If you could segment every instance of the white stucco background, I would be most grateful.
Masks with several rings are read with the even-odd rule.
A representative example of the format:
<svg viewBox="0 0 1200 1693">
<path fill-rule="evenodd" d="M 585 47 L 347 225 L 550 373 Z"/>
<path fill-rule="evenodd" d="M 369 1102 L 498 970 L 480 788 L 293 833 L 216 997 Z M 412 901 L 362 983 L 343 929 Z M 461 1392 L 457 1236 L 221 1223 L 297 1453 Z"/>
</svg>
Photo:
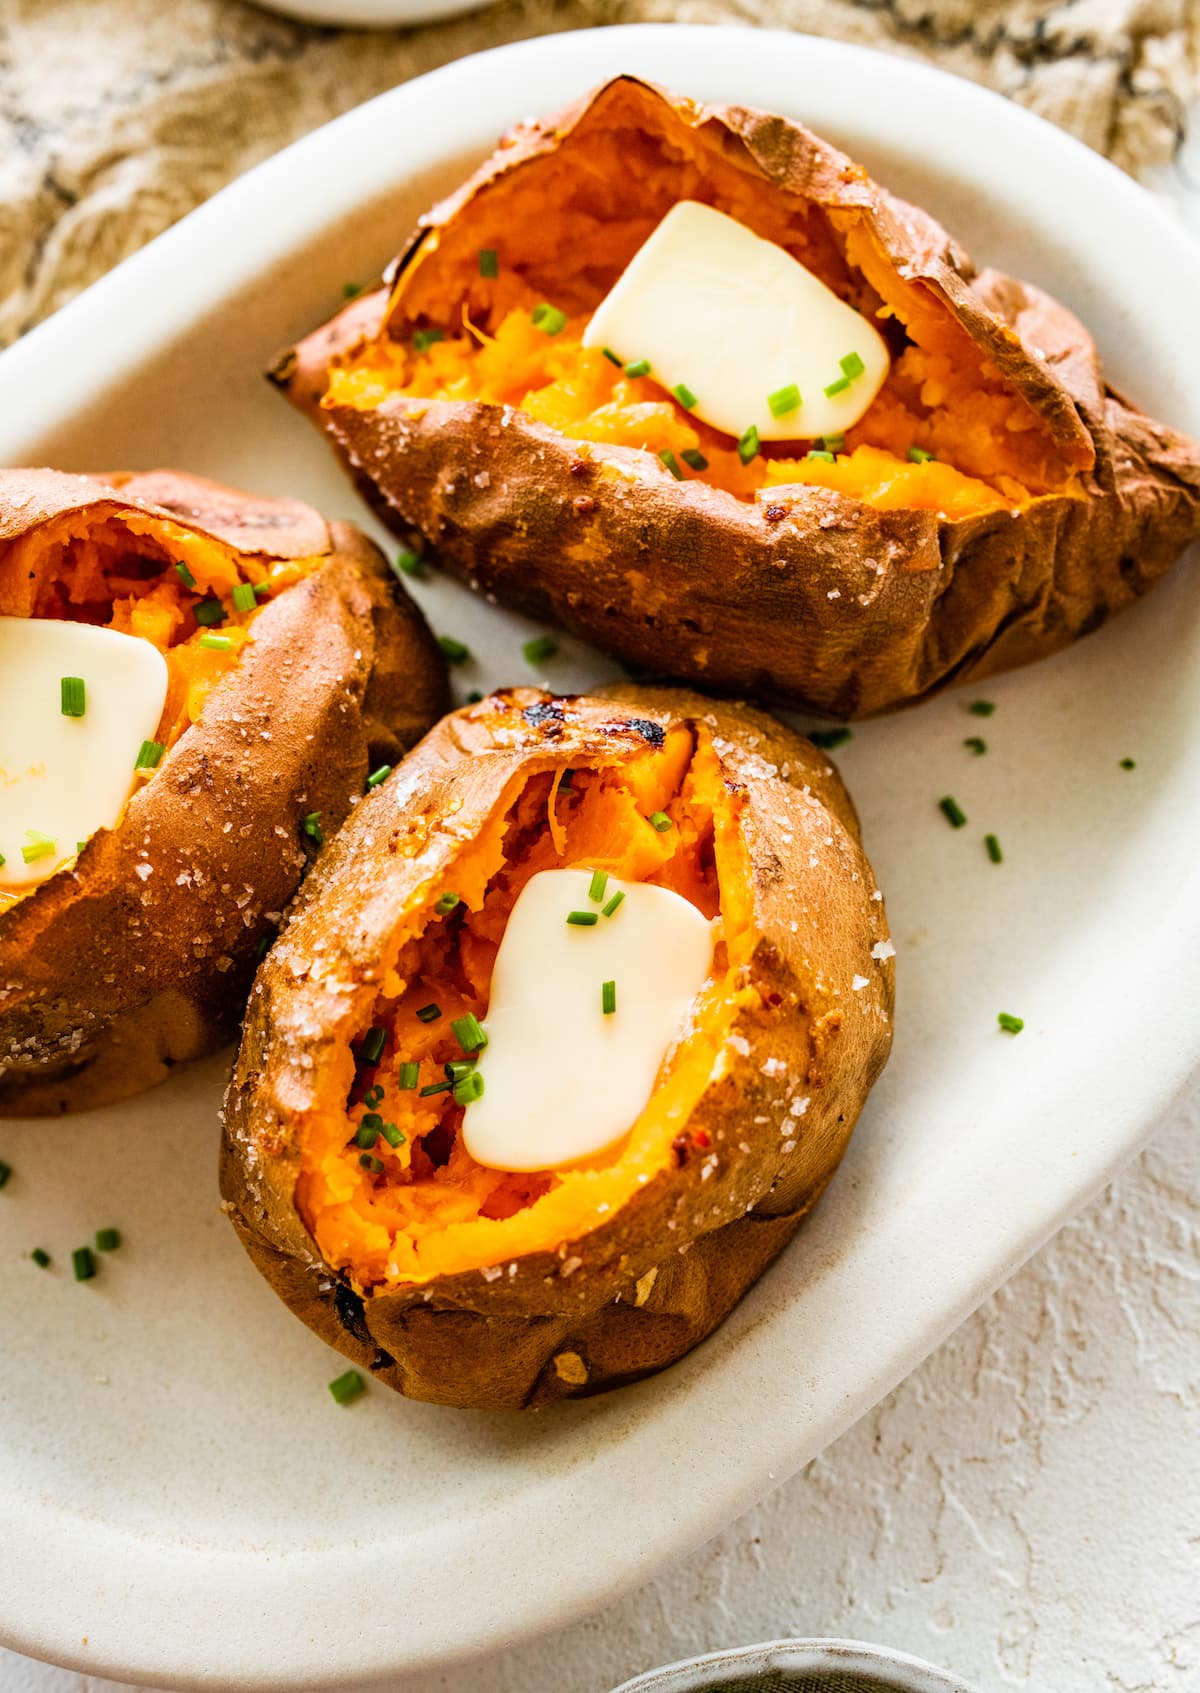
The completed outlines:
<svg viewBox="0 0 1200 1693">
<path fill-rule="evenodd" d="M 877 1408 L 809 1467 L 679 1566 L 573 1629 L 461 1669 L 393 1684 L 405 1693 L 602 1693 L 641 1669 L 704 1650 L 792 1634 L 856 1637 L 888 1644 L 947 1666 L 988 1693 L 1200 1693 L 1200 1097 L 1199 1093 L 1163 1127 L 1142 1157 Z M 0 1650 L 0 1693 L 115 1693 L 116 1684 L 42 1665 Z M 1166 187 L 1200 236 L 1200 117 L 1193 139 Z M 720 1456 L 707 1450 L 698 1428 L 696 1486 Z"/>
</svg>

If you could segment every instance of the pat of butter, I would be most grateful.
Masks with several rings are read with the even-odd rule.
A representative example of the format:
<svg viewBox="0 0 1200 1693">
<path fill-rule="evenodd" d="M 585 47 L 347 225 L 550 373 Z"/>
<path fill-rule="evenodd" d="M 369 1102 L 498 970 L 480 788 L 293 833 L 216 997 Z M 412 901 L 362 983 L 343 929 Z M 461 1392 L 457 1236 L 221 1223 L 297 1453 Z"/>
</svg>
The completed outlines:
<svg viewBox="0 0 1200 1693">
<path fill-rule="evenodd" d="M 482 1098 L 466 1107 L 462 1132 L 467 1150 L 482 1166 L 513 1171 L 548 1170 L 586 1160 L 611 1146 L 628 1132 L 651 1096 L 662 1061 L 711 971 L 713 944 L 709 921 L 687 900 L 667 889 L 608 878 L 604 904 L 620 891 L 626 897 L 610 918 L 589 897 L 589 870 L 551 870 L 533 876 L 513 906 L 495 962 L 485 1028 L 489 1039 L 477 1065 L 485 1083 Z M 590 928 L 568 924 L 567 915 L 576 911 L 595 913 L 599 920 Z M 603 1013 L 603 983 L 615 983 L 615 1012 Z"/>
<path fill-rule="evenodd" d="M 48 878 L 97 828 L 116 825 L 135 784 L 134 766 L 143 740 L 154 739 L 166 697 L 169 673 L 162 653 L 142 638 L 75 622 L 0 616 L 0 853 L 0 885 L 26 889 Z M 80 678 L 84 684 L 84 715 L 68 716 L 62 710 L 62 678 Z M 30 834 L 55 843 L 44 852 Z M 22 848 L 34 854 L 27 863 Z"/>
<path fill-rule="evenodd" d="M 594 313 L 583 335 L 584 346 L 611 348 L 627 363 L 648 360 L 651 378 L 670 391 L 682 384 L 695 398 L 692 414 L 719 431 L 739 438 L 753 425 L 762 440 L 813 438 L 843 433 L 861 418 L 883 384 L 889 369 L 888 347 L 875 327 L 780 246 L 760 238 L 734 219 L 698 202 L 680 201 L 664 217 Z M 776 409 L 790 400 L 793 387 L 801 400 L 775 415 L 768 398 L 776 396 Z M 862 371 L 847 381 L 842 359 Z"/>
</svg>

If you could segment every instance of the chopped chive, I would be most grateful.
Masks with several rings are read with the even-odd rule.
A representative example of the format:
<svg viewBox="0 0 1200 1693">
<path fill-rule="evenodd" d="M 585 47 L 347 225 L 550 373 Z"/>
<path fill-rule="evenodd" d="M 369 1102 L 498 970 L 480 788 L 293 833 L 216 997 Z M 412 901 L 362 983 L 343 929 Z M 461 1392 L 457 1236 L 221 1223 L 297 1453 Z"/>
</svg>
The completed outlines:
<svg viewBox="0 0 1200 1693">
<path fill-rule="evenodd" d="M 336 1403 L 341 1407 L 354 1401 L 366 1391 L 366 1381 L 358 1370 L 350 1369 L 329 1384 L 329 1390 Z"/>
<path fill-rule="evenodd" d="M 1124 770 L 1132 770 L 1136 768 L 1136 764 L 1134 759 L 1130 757 L 1125 757 L 1120 760 L 1120 767 Z"/>
<path fill-rule="evenodd" d="M 379 1026 L 372 1026 L 367 1032 L 362 1044 L 361 1055 L 364 1062 L 373 1065 L 377 1064 L 385 1049 L 387 1037 L 386 1029 Z"/>
<path fill-rule="evenodd" d="M 811 449 L 806 455 L 807 459 L 831 463 L 835 462 L 835 457 L 832 452 L 824 449 Z"/>
<path fill-rule="evenodd" d="M 362 1152 L 359 1157 L 359 1165 L 373 1175 L 383 1174 L 384 1166 L 383 1161 L 370 1152 Z"/>
<path fill-rule="evenodd" d="M 936 462 L 936 455 L 918 446 L 913 446 L 908 449 L 907 456 L 908 461 L 915 464 L 923 464 L 929 462 Z"/>
<path fill-rule="evenodd" d="M 382 1101 L 384 1097 L 384 1088 L 376 1083 L 364 1093 L 364 1102 L 370 1110 L 374 1111 Z"/>
<path fill-rule="evenodd" d="M 748 464 L 758 455 L 760 448 L 760 437 L 756 426 L 750 425 L 738 440 L 737 449 L 740 461 L 744 464 Z"/>
<path fill-rule="evenodd" d="M 418 1009 L 415 1014 L 420 1022 L 428 1024 L 439 1019 L 442 1015 L 441 1009 L 436 1003 L 432 1002 Z"/>
<path fill-rule="evenodd" d="M 467 692 L 465 696 L 464 703 L 470 705 L 481 703 L 484 697 L 481 691 L 476 688 Z"/>
<path fill-rule="evenodd" d="M 325 839 L 320 821 L 321 811 L 315 811 L 304 816 L 301 821 L 301 831 L 319 847 L 323 845 Z"/>
<path fill-rule="evenodd" d="M 419 1064 L 409 1061 L 401 1064 L 397 1080 L 397 1086 L 400 1091 L 411 1091 L 416 1087 L 419 1077 Z"/>
<path fill-rule="evenodd" d="M 438 643 L 443 655 L 449 663 L 457 665 L 467 662 L 471 656 L 469 648 L 464 644 L 451 636 L 443 634 L 438 636 Z"/>
<path fill-rule="evenodd" d="M 972 702 L 967 708 L 971 714 L 981 717 L 989 717 L 997 710 L 994 702 L 980 699 Z"/>
<path fill-rule="evenodd" d="M 51 1262 L 51 1255 L 40 1247 L 36 1247 L 30 1251 L 30 1257 L 35 1264 L 42 1268 L 48 1267 Z"/>
<path fill-rule="evenodd" d="M 626 898 L 625 892 L 619 889 L 602 909 L 602 914 L 607 918 L 611 918 Z"/>
<path fill-rule="evenodd" d="M 478 258 L 479 274 L 483 277 L 489 279 L 497 279 L 499 271 L 498 256 L 496 249 L 485 248 L 479 251 Z"/>
<path fill-rule="evenodd" d="M 662 449 L 657 455 L 676 480 L 682 480 L 682 472 L 675 454 L 671 449 Z"/>
<path fill-rule="evenodd" d="M 684 462 L 691 468 L 699 472 L 708 468 L 708 461 L 699 449 L 685 449 L 681 455 Z"/>
<path fill-rule="evenodd" d="M 134 766 L 135 771 L 156 769 L 160 763 L 165 752 L 165 745 L 152 740 L 145 740 L 141 745 Z"/>
<path fill-rule="evenodd" d="M 454 1101 L 457 1105 L 466 1106 L 482 1097 L 485 1085 L 483 1075 L 477 1071 L 473 1071 L 453 1085 L 452 1093 Z"/>
<path fill-rule="evenodd" d="M 567 314 L 547 302 L 542 302 L 531 312 L 531 320 L 534 326 L 546 334 L 552 336 L 559 334 L 567 324 Z"/>
<path fill-rule="evenodd" d="M 389 764 L 384 764 L 367 776 L 366 783 L 367 790 L 372 789 L 380 785 L 392 772 L 393 766 Z"/>
<path fill-rule="evenodd" d="M 586 911 L 572 911 L 567 914 L 566 921 L 568 925 L 575 926 L 588 927 L 596 925 L 598 921 L 598 913 Z"/>
<path fill-rule="evenodd" d="M 231 636 L 206 631 L 199 638 L 198 643 L 200 647 L 211 650 L 228 651 L 232 649 L 233 643 Z"/>
<path fill-rule="evenodd" d="M 62 677 L 60 681 L 60 699 L 62 715 L 82 719 L 86 710 L 86 691 L 84 679 L 77 677 Z"/>
<path fill-rule="evenodd" d="M 523 658 L 529 665 L 536 666 L 551 659 L 557 654 L 558 648 L 556 640 L 550 635 L 544 634 L 527 640 L 522 647 Z"/>
<path fill-rule="evenodd" d="M 999 1012 L 997 1021 L 1003 1031 L 1014 1035 L 1020 1033 L 1024 1027 L 1024 1020 L 1006 1012 Z"/>
<path fill-rule="evenodd" d="M 448 915 L 452 911 L 461 903 L 461 896 L 456 892 L 447 889 L 436 901 L 434 907 L 435 913 L 440 916 Z"/>
<path fill-rule="evenodd" d="M 672 394 L 684 409 L 693 410 L 697 404 L 697 398 L 693 391 L 684 383 L 680 383 L 672 389 Z"/>
<path fill-rule="evenodd" d="M 255 963 L 262 962 L 270 948 L 272 936 L 269 931 L 261 936 L 257 944 L 253 955 Z"/>
<path fill-rule="evenodd" d="M 656 832 L 663 833 L 669 831 L 673 826 L 670 818 L 663 811 L 657 811 L 649 815 L 647 820 Z"/>
<path fill-rule="evenodd" d="M 368 1151 L 372 1151 L 375 1147 L 379 1138 L 381 1120 L 376 1116 L 373 1124 L 368 1118 L 364 1118 L 353 1137 L 353 1144 Z"/>
<path fill-rule="evenodd" d="M 832 397 L 848 389 L 850 385 L 850 378 L 844 375 L 824 387 L 823 393 L 828 397 Z"/>
<path fill-rule="evenodd" d="M 443 1066 L 443 1074 L 453 1084 L 461 1080 L 475 1068 L 476 1060 L 472 1057 L 448 1061 Z"/>
<path fill-rule="evenodd" d="M 964 739 L 963 745 L 977 756 L 983 756 L 987 751 L 987 743 L 982 737 L 974 736 Z"/>
<path fill-rule="evenodd" d="M 389 1120 L 382 1123 L 380 1132 L 390 1148 L 395 1149 L 405 1142 L 406 1137 L 395 1122 Z"/>
<path fill-rule="evenodd" d="M 261 600 L 270 597 L 272 590 L 272 586 L 270 582 L 261 582 L 254 585 L 254 592 L 257 600 Z"/>
<path fill-rule="evenodd" d="M 860 355 L 853 351 L 840 359 L 840 367 L 843 373 L 848 379 L 853 380 L 862 375 L 866 367 Z"/>
<path fill-rule="evenodd" d="M 197 623 L 202 627 L 213 627 L 223 622 L 225 618 L 225 610 L 220 600 L 216 598 L 209 598 L 199 602 L 193 609 L 193 614 Z"/>
<path fill-rule="evenodd" d="M 243 612 L 251 611 L 257 608 L 258 600 L 255 585 L 247 582 L 240 582 L 233 588 L 231 598 L 234 609 Z"/>
<path fill-rule="evenodd" d="M 773 417 L 780 418 L 798 409 L 801 404 L 801 393 L 796 383 L 790 383 L 767 395 L 767 403 Z"/>
<path fill-rule="evenodd" d="M 12 1167 L 0 1160 L 0 1190 L 4 1187 L 12 1176 Z"/>
<path fill-rule="evenodd" d="M 966 824 L 967 817 L 952 796 L 945 796 L 938 802 L 939 808 L 953 828 L 960 828 Z"/>
<path fill-rule="evenodd" d="M 609 980 L 602 983 L 602 1014 L 607 1015 L 614 1014 L 616 1009 L 616 989 L 615 980 Z"/>
<path fill-rule="evenodd" d="M 843 432 L 838 434 L 828 435 L 821 438 L 821 448 L 835 452 L 839 451 L 845 447 L 845 436 Z"/>
<path fill-rule="evenodd" d="M 596 903 L 601 903 L 604 899 L 608 881 L 608 873 L 596 869 L 592 874 L 589 887 L 589 898 Z"/>
<path fill-rule="evenodd" d="M 110 1252 L 118 1249 L 121 1244 L 121 1233 L 116 1227 L 107 1227 L 97 1231 L 95 1237 L 95 1245 L 97 1250 L 104 1252 Z"/>
<path fill-rule="evenodd" d="M 362 290 L 362 284 L 354 281 L 345 281 L 342 286 L 342 294 L 345 299 L 349 300 L 358 296 Z"/>
<path fill-rule="evenodd" d="M 644 358 L 625 364 L 624 373 L 628 378 L 641 378 L 649 375 L 652 367 L 649 361 Z"/>
<path fill-rule="evenodd" d="M 94 1277 L 98 1271 L 92 1251 L 87 1246 L 72 1250 L 72 1263 L 75 1281 L 85 1281 Z"/>
<path fill-rule="evenodd" d="M 486 1033 L 473 1013 L 466 1013 L 463 1017 L 451 1019 L 451 1029 L 464 1052 L 469 1054 L 482 1050 L 488 1043 Z"/>
<path fill-rule="evenodd" d="M 446 337 L 443 329 L 436 327 L 431 327 L 416 331 L 413 337 L 413 348 L 418 353 L 424 353 L 429 347 L 442 341 Z"/>
<path fill-rule="evenodd" d="M 174 564 L 174 568 L 184 586 L 190 589 L 195 589 L 197 585 L 195 577 L 186 563 L 179 561 Z"/>
<path fill-rule="evenodd" d="M 618 354 L 611 348 L 606 346 L 602 349 L 602 353 L 605 359 L 616 366 L 621 367 L 624 362 Z"/>
<path fill-rule="evenodd" d="M 27 864 L 36 862 L 53 854 L 56 850 L 56 842 L 53 838 L 32 830 L 25 830 L 31 844 L 21 847 L 22 858 Z"/>
<path fill-rule="evenodd" d="M 424 558 L 410 549 L 401 549 L 392 562 L 393 574 L 404 575 L 414 579 L 425 579 L 428 573 Z"/>
<path fill-rule="evenodd" d="M 424 1098 L 450 1091 L 452 1085 L 448 1078 L 438 1082 L 424 1086 L 419 1091 L 419 1097 Z"/>
<path fill-rule="evenodd" d="M 828 729 L 816 729 L 809 731 L 808 737 L 815 746 L 823 750 L 833 750 L 845 744 L 852 739 L 853 732 L 846 724 Z"/>
<path fill-rule="evenodd" d="M 3 866 L 7 861 L 5 856 L 0 852 L 0 866 Z M 87 843 L 78 843 L 78 850 L 82 851 L 82 847 Z"/>
<path fill-rule="evenodd" d="M 994 864 L 1000 864 L 1003 860 L 1003 853 L 998 838 L 995 834 L 989 834 L 984 837 L 985 847 L 990 861 Z"/>
</svg>

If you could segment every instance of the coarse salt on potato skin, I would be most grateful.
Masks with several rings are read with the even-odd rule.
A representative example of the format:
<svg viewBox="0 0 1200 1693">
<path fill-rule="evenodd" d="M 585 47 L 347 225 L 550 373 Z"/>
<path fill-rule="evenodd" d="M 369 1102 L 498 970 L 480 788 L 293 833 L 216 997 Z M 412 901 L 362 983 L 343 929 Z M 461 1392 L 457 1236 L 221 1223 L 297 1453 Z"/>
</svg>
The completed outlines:
<svg viewBox="0 0 1200 1693">
<path fill-rule="evenodd" d="M 95 833 L 75 861 L 0 913 L 0 1114 L 48 1114 L 91 1107 L 141 1091 L 164 1078 L 175 1064 L 223 1045 L 236 1031 L 261 941 L 271 934 L 316 850 L 300 831 L 301 816 L 317 810 L 330 833 L 347 813 L 375 764 L 398 760 L 448 703 L 444 667 L 421 615 L 393 579 L 381 554 L 356 528 L 326 521 L 302 501 L 256 497 L 169 470 L 96 479 L 45 470 L 0 471 L 0 611 L 30 615 L 18 598 L 52 551 L 68 557 L 95 532 L 169 574 L 171 557 L 243 561 L 261 578 L 275 572 L 284 584 L 253 615 L 240 654 L 209 680 L 195 721 L 182 709 L 161 765 L 133 794 L 117 827 Z M 17 557 L 36 561 L 14 584 L 10 567 Z"/>
<path fill-rule="evenodd" d="M 975 266 L 930 216 L 886 193 L 846 156 L 789 120 L 740 107 L 703 106 L 622 76 L 559 116 L 519 128 L 458 192 L 433 210 L 388 273 L 389 289 L 361 298 L 279 360 L 272 377 L 324 431 L 369 501 L 400 532 L 421 531 L 449 567 L 502 602 L 567 627 L 630 665 L 843 718 L 870 716 L 1053 653 L 1140 598 L 1200 532 L 1200 448 L 1105 387 L 1092 339 L 1070 312 L 1033 286 Z M 566 345 L 670 203 L 683 195 L 708 200 L 795 252 L 859 310 L 888 310 L 895 362 L 886 387 L 830 464 L 774 448 L 748 466 L 646 379 L 631 382 L 594 351 L 568 355 Z M 516 370 L 531 369 L 529 398 L 496 382 L 496 348 L 473 349 L 461 326 L 501 339 L 538 298 L 558 304 L 571 320 L 561 339 L 542 336 L 544 373 L 523 338 Z M 656 453 L 679 452 L 696 442 L 710 466 L 675 478 Z M 447 339 L 410 360 L 404 352 L 417 325 L 444 328 Z M 498 250 L 498 278 L 480 275 L 478 251 Z M 907 463 L 909 446 L 935 450 L 937 462 Z M 482 398 L 470 386 L 484 362 L 493 372 Z"/>
<path fill-rule="evenodd" d="M 893 962 L 883 904 L 860 844 L 855 811 L 830 761 L 806 740 L 758 710 L 670 689 L 624 685 L 599 697 L 555 697 L 532 688 L 502 692 L 444 718 L 350 820 L 307 882 L 254 987 L 226 1104 L 221 1180 L 226 1209 L 248 1252 L 280 1297 L 322 1337 L 402 1394 L 460 1407 L 523 1409 L 613 1388 L 665 1367 L 707 1337 L 786 1242 L 828 1183 L 892 1041 Z M 601 1178 L 620 1178 L 634 1153 L 650 1161 L 619 1203 L 585 1212 L 573 1197 L 597 1172 L 558 1172 L 562 1186 L 487 1225 L 486 1245 L 468 1267 L 437 1270 L 445 1255 L 392 1279 L 329 1263 L 300 1211 L 313 1215 L 314 1140 L 340 1146 L 352 1129 L 346 1101 L 357 1094 L 363 1036 L 396 984 L 398 949 L 410 933 L 425 933 L 440 892 L 479 887 L 478 852 L 503 823 L 523 855 L 527 818 L 513 803 L 550 772 L 613 772 L 613 782 L 653 780 L 655 758 L 676 759 L 681 732 L 703 749 L 730 849 L 717 857 L 721 916 L 741 936 L 736 965 L 714 988 L 716 1011 L 678 1045 L 627 1145 L 602 1162 Z M 539 1205 L 564 1203 L 576 1208 L 570 1233 L 558 1239 L 539 1225 Z M 381 1176 L 361 1176 L 350 1146 L 341 1167 L 371 1205 Z M 683 1118 L 665 1128 L 654 1114 L 667 1096 Z M 458 1261 L 471 1256 L 472 1223 L 459 1231 Z"/>
</svg>

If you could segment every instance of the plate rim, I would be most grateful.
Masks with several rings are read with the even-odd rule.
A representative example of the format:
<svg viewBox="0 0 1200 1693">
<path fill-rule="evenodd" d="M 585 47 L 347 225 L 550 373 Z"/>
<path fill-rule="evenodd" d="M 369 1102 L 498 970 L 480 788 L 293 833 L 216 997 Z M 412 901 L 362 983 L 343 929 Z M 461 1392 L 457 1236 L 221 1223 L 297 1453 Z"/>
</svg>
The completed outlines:
<svg viewBox="0 0 1200 1693">
<path fill-rule="evenodd" d="M 259 210 L 305 179 L 309 164 L 324 152 L 349 155 L 358 173 L 361 199 L 395 183 L 400 167 L 363 153 L 356 137 L 370 134 L 382 111 L 437 103 L 493 72 L 497 61 L 569 61 L 568 78 L 593 42 L 598 66 L 618 56 L 644 60 L 723 44 L 721 77 L 755 77 L 744 56 L 772 41 L 780 56 L 801 52 L 832 67 L 868 67 L 868 80 L 886 66 L 888 83 L 927 89 L 950 107 L 989 105 L 1006 139 L 1034 137 L 1104 183 L 1109 217 L 1128 216 L 1200 276 L 1200 248 L 1153 197 L 1081 142 L 996 93 L 925 63 L 822 37 L 725 25 L 643 24 L 574 31 L 506 44 L 450 63 L 387 92 L 309 134 L 223 189 L 0 356 L 0 380 L 44 378 L 18 434 L 35 439 L 79 407 L 70 349 L 84 349 L 97 375 L 88 388 L 93 397 L 127 373 L 136 358 L 149 359 L 194 319 L 330 221 L 337 209 L 327 195 L 277 228 L 261 228 Z M 499 1637 L 491 1613 L 453 1614 L 453 1637 L 401 1641 L 384 1634 L 365 1646 L 358 1634 L 316 1641 L 306 1667 L 278 1663 L 279 1644 L 257 1626 L 273 1598 L 304 1602 L 318 1577 L 311 1555 L 285 1553 L 273 1559 L 158 1545 L 112 1531 L 106 1538 L 140 1555 L 143 1571 L 208 1558 L 214 1608 L 241 1592 L 252 1567 L 260 1583 L 254 1630 L 236 1636 L 241 1658 L 224 1662 L 213 1656 L 212 1635 L 192 1642 L 189 1664 L 158 1644 L 171 1635 L 168 1605 L 153 1623 L 143 1607 L 148 1590 L 131 1579 L 133 1607 L 103 1649 L 81 1647 L 77 1616 L 63 1600 L 64 1589 L 99 1562 L 105 1531 L 91 1524 L 86 1551 L 69 1553 L 48 1513 L 37 1525 L 43 1555 L 61 1558 L 45 1604 L 15 1623 L 0 1619 L 0 1644 L 81 1671 L 163 1687 L 211 1688 L 215 1675 L 229 1688 L 297 1689 L 349 1674 L 361 1682 L 437 1668 L 518 1644 L 611 1602 L 703 1541 L 798 1469 L 895 1385 L 1029 1256 L 1134 1153 L 1200 1073 L 1200 1025 L 1186 1042 L 1177 1029 L 1170 1063 L 1132 1100 L 1112 1089 L 1121 1125 L 1103 1138 L 1104 1152 L 1037 1222 L 1012 1229 L 1000 1260 L 977 1274 L 948 1311 L 932 1313 L 898 1358 L 889 1355 L 801 1442 L 776 1427 L 769 1456 L 730 1467 L 719 1500 L 661 1526 L 650 1547 L 624 1548 L 622 1566 L 584 1579 L 561 1557 L 541 1556 L 558 1583 L 549 1611 L 536 1572 L 526 1572 L 520 1604 L 507 1592 Z M 215 234 L 229 246 L 217 293 L 185 259 L 206 253 Z M 17 1534 L 22 1553 L 0 1590 L 29 1566 L 36 1547 Z M 261 237 L 253 259 L 228 237 L 240 230 Z M 0 1543 L 0 1574 L 13 1553 Z M 104 329 L 104 352 L 97 357 L 97 331 Z M 698 72 L 680 70 L 680 86 Z"/>
</svg>

